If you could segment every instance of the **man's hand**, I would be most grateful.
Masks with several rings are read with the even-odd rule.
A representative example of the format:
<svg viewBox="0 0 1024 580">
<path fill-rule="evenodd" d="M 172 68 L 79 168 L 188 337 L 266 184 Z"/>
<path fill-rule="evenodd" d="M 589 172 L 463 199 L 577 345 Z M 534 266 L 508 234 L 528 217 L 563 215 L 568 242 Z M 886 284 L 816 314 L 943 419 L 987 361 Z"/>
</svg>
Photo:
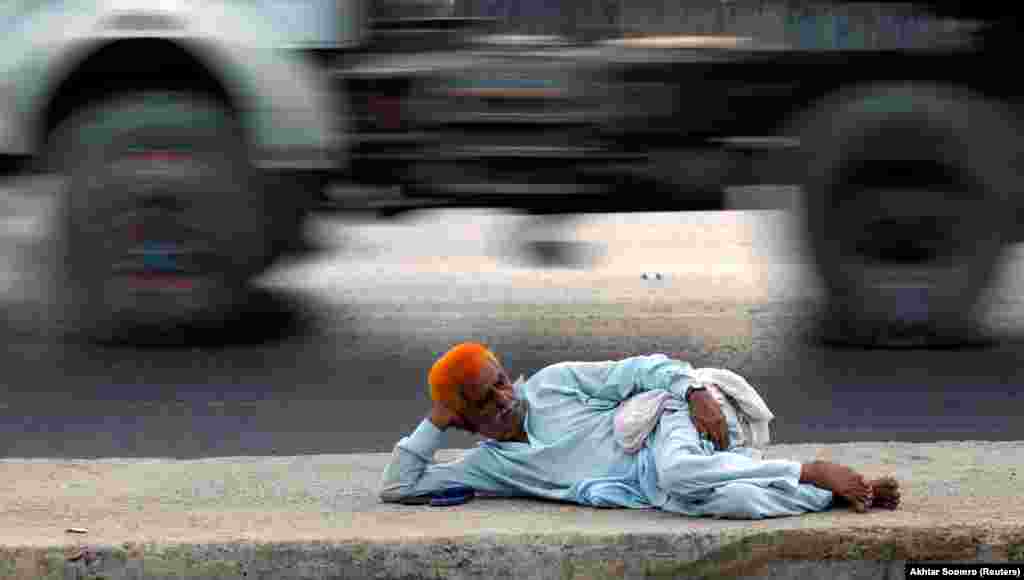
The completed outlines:
<svg viewBox="0 0 1024 580">
<path fill-rule="evenodd" d="M 689 399 L 689 404 L 691 416 L 697 431 L 710 439 L 718 450 L 728 450 L 730 443 L 728 424 L 719 404 L 709 390 L 705 389 L 693 392 Z"/>
<path fill-rule="evenodd" d="M 443 431 L 452 426 L 461 429 L 465 429 L 465 425 L 461 418 L 442 403 L 434 400 L 429 417 L 430 421 L 439 429 Z"/>
</svg>

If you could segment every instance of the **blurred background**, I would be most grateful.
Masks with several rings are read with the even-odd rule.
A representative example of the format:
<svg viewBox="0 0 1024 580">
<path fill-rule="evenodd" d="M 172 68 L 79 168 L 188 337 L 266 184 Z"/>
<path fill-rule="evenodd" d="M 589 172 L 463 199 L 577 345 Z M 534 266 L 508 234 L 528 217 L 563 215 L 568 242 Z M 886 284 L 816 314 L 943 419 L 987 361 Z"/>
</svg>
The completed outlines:
<svg viewBox="0 0 1024 580">
<path fill-rule="evenodd" d="M 565 360 L 602 360 L 660 352 L 703 366 L 730 368 L 749 378 L 775 412 L 774 439 L 781 442 L 997 440 L 1020 439 L 1023 254 L 1019 237 L 1019 96 L 998 71 L 1012 70 L 1006 35 L 1018 21 L 988 6 L 818 1 L 398 0 L 233 0 L 227 3 L 20 1 L 0 9 L 0 24 L 12 42 L 0 65 L 0 155 L 5 172 L 0 185 L 0 457 L 220 456 L 389 451 L 429 410 L 426 375 L 431 363 L 455 343 L 473 339 L 491 345 L 513 377 Z M 75 112 L 140 89 L 208 96 L 249 135 L 235 165 L 181 184 L 164 140 L 126 177 L 112 177 L 79 125 L 59 168 L 39 161 Z M 193 211 L 206 239 L 235 238 L 210 252 L 226 272 L 241 263 L 228 306 L 198 326 L 167 322 L 207 298 L 173 276 L 219 279 L 220 270 L 183 273 L 171 265 L 190 259 L 196 230 L 181 227 L 154 240 L 69 238 L 72 223 L 105 225 L 153 203 L 142 174 L 171 183 L 157 220 Z M 142 294 L 106 295 L 108 252 L 137 256 L 176 285 L 147 286 L 157 324 L 135 324 Z M 198 37 L 227 57 L 194 63 L 173 50 L 186 25 L 153 15 L 193 14 Z M 82 339 L 79 318 L 95 311 L 114 319 L 117 340 Z M 884 333 L 856 327 L 820 341 L 831 308 L 855 322 L 885 326 Z M 101 34 L 82 24 L 103 11 L 134 17 Z M 102 298 L 69 305 L 64 295 L 91 280 Z M 260 183 L 274 207 L 245 196 L 241 183 Z M 132 211 L 99 207 L 120 191 Z M 62 56 L 76 29 L 87 42 Z M 471 445 L 474 438 L 453 433 L 450 447 Z M 236 198 L 200 195 L 214 184 Z M 253 47 L 282 52 L 286 67 Z M 244 166 L 254 181 L 226 179 Z M 115 107 L 110 119 L 139 119 Z M 26 135 L 43 127 L 37 148 Z"/>
</svg>

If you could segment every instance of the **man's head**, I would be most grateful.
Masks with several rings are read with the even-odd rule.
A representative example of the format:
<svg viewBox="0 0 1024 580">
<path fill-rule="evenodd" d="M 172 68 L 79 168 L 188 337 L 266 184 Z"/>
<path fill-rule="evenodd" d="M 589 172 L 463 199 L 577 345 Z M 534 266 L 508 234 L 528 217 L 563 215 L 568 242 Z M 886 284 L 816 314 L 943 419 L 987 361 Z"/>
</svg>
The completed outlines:
<svg viewBox="0 0 1024 580">
<path fill-rule="evenodd" d="M 513 386 L 507 374 L 494 354 L 481 344 L 468 342 L 455 346 L 433 364 L 429 374 L 432 400 L 443 404 L 459 417 L 468 431 L 501 441 L 528 441 L 524 427 L 526 402 L 516 398 Z"/>
</svg>

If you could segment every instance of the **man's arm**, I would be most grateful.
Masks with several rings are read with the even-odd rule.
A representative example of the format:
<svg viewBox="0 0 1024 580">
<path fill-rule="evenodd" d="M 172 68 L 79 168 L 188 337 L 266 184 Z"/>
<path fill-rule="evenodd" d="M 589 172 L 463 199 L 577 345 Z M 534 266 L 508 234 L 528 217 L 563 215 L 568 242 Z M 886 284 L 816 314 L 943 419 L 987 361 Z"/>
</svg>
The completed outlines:
<svg viewBox="0 0 1024 580">
<path fill-rule="evenodd" d="M 730 444 L 727 422 L 718 404 L 707 390 L 690 390 L 699 385 L 692 365 L 688 362 L 671 359 L 662 353 L 628 358 L 619 361 L 564 363 L 550 367 L 541 372 L 557 372 L 566 373 L 561 377 L 552 377 L 554 382 L 572 386 L 582 392 L 583 396 L 616 403 L 643 392 L 660 389 L 668 391 L 688 401 L 698 431 L 708 436 L 718 450 L 727 450 Z M 687 398 L 691 392 L 696 393 L 695 397 Z"/>
<path fill-rule="evenodd" d="M 663 354 L 648 355 L 632 357 L 617 361 L 593 362 L 576 362 L 562 363 L 548 368 L 569 374 L 570 381 L 586 396 L 617 403 L 646 391 L 662 389 L 669 391 L 681 398 L 685 397 L 691 386 L 696 386 L 697 382 L 693 367 L 688 362 L 671 359 Z"/>
<path fill-rule="evenodd" d="M 468 451 L 461 459 L 447 463 L 439 464 L 433 462 L 434 455 L 444 442 L 444 433 L 448 428 L 459 424 L 458 418 L 449 412 L 441 404 L 435 404 L 430 414 L 419 425 L 414 432 L 397 443 L 390 461 L 383 474 L 380 484 L 379 499 L 385 502 L 398 502 L 407 497 L 434 493 L 455 485 L 467 486 L 479 491 L 499 493 L 508 491 L 499 481 L 490 475 L 496 467 L 491 458 L 479 448 Z"/>
<path fill-rule="evenodd" d="M 382 476 L 380 484 L 379 498 L 385 502 L 397 502 L 407 497 L 440 491 L 445 486 L 432 482 L 424 481 L 424 476 L 433 463 L 433 459 L 443 440 L 443 432 L 434 425 L 428 419 L 424 419 L 412 434 L 401 439 L 393 450 L 391 459 Z M 451 474 L 457 478 L 457 473 Z"/>
</svg>

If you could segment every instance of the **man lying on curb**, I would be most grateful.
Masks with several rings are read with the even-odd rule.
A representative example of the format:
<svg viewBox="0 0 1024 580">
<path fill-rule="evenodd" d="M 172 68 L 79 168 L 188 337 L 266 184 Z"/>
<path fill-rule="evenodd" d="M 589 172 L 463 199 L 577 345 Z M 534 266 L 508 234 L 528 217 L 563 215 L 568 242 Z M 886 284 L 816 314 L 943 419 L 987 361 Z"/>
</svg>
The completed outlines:
<svg viewBox="0 0 1024 580">
<path fill-rule="evenodd" d="M 465 343 L 455 346 L 432 366 L 429 377 L 433 407 L 413 433 L 398 442 L 381 482 L 380 499 L 386 502 L 399 502 L 440 493 L 457 486 L 493 495 L 511 497 L 537 497 L 597 507 L 654 508 L 687 515 L 750 519 L 795 515 L 845 505 L 862 512 L 870 508 L 897 509 L 900 498 L 897 482 L 892 477 L 869 481 L 847 466 L 821 461 L 802 464 L 790 460 L 760 460 L 747 446 L 734 444 L 745 436 L 735 413 L 723 413 L 723 407 L 689 364 L 659 354 L 602 362 L 566 362 L 545 367 L 525 382 L 512 383 L 496 357 L 480 343 Z M 655 390 L 669 391 L 678 405 L 666 407 L 634 454 L 627 451 L 616 438 L 615 412 L 631 397 Z M 456 461 L 440 464 L 432 460 L 450 426 L 488 438 Z"/>
</svg>

